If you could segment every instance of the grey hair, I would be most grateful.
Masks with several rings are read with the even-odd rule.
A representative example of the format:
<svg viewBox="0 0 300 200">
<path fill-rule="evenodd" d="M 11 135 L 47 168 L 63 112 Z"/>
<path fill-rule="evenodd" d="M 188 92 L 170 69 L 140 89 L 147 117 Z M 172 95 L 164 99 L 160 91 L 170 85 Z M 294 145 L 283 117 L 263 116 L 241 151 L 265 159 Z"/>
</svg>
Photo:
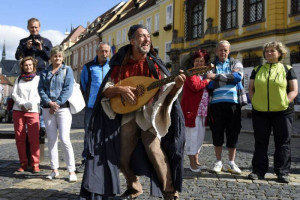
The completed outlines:
<svg viewBox="0 0 300 200">
<path fill-rule="evenodd" d="M 60 53 L 61 53 L 64 58 L 64 51 L 62 46 L 61 45 L 58 45 L 54 46 L 51 50 L 50 54 L 51 58 L 52 56 L 57 54 Z"/>
<path fill-rule="evenodd" d="M 111 48 L 109 44 L 110 43 L 105 42 L 101 42 L 97 45 L 96 50 L 98 51 L 101 45 L 106 45 L 110 47 Z"/>
<path fill-rule="evenodd" d="M 219 46 L 222 45 L 228 45 L 230 48 L 230 43 L 226 40 L 221 40 L 221 42 L 220 40 L 216 46 L 217 50 Z"/>
</svg>

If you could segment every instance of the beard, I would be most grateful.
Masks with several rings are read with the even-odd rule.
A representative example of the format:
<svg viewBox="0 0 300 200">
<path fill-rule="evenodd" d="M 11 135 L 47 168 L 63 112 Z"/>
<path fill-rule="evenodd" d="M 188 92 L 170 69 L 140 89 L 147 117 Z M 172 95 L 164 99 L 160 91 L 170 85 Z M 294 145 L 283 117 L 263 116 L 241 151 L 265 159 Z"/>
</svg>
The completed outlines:
<svg viewBox="0 0 300 200">
<path fill-rule="evenodd" d="M 137 50 L 141 53 L 145 53 L 143 54 L 149 53 L 150 49 L 150 46 L 145 49 L 146 48 L 143 48 L 142 44 L 138 44 L 138 43 L 135 39 L 135 46 Z"/>
</svg>

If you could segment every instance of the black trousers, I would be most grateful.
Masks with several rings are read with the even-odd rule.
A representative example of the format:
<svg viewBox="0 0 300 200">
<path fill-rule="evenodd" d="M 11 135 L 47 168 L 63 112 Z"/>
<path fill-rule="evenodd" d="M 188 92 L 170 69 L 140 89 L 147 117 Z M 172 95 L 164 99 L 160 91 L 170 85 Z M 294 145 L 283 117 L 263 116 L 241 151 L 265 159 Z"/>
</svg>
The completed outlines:
<svg viewBox="0 0 300 200">
<path fill-rule="evenodd" d="M 253 129 L 254 127 L 255 148 L 254 153 L 252 161 L 253 172 L 262 176 L 263 177 L 267 173 L 269 164 L 268 163 L 268 150 L 269 140 L 272 129 L 273 129 L 274 140 L 275 144 L 274 163 L 274 171 L 276 175 L 288 175 L 290 169 L 291 163 L 291 150 L 290 146 L 291 136 L 291 131 L 293 119 L 293 115 L 288 115 L 269 113 L 264 113 L 255 111 L 252 113 Z"/>
<path fill-rule="evenodd" d="M 212 131 L 213 145 L 216 146 L 222 146 L 224 142 L 224 133 L 226 136 L 226 147 L 229 148 L 236 148 L 238 142 L 238 138 L 241 128 L 241 106 L 238 104 L 222 102 L 223 103 L 219 103 L 211 104 L 210 107 L 210 114 L 212 121 L 210 125 Z"/>
</svg>

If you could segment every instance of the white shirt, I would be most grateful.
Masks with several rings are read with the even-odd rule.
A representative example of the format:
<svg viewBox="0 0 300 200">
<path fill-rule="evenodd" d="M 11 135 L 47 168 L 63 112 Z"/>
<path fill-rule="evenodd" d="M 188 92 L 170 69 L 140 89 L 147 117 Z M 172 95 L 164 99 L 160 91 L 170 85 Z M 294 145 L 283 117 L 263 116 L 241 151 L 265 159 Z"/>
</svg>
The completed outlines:
<svg viewBox="0 0 300 200">
<path fill-rule="evenodd" d="M 15 81 L 12 96 L 13 99 L 15 103 L 14 102 L 13 110 L 15 110 L 22 111 L 21 106 L 24 106 L 27 110 L 28 108 L 28 112 L 34 112 L 39 113 L 40 107 L 40 97 L 38 93 L 38 86 L 40 78 L 39 76 L 35 76 L 31 81 L 25 81 L 21 78 L 19 81 L 19 76 Z"/>
</svg>

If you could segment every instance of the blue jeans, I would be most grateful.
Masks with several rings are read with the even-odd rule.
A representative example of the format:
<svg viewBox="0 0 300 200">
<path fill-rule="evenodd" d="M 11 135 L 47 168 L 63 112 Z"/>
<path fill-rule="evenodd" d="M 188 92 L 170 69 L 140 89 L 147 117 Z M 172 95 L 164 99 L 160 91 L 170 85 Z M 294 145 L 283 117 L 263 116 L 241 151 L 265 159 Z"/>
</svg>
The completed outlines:
<svg viewBox="0 0 300 200">
<path fill-rule="evenodd" d="M 43 109 L 41 106 L 40 111 L 40 127 L 46 128 L 45 127 L 44 119 L 42 115 L 43 111 Z"/>
<path fill-rule="evenodd" d="M 92 114 L 93 109 L 91 108 L 87 108 L 86 106 L 85 110 L 84 123 L 85 136 L 84 134 L 84 148 L 82 154 L 82 158 L 85 160 L 87 156 L 87 135 L 89 122 Z"/>
</svg>

